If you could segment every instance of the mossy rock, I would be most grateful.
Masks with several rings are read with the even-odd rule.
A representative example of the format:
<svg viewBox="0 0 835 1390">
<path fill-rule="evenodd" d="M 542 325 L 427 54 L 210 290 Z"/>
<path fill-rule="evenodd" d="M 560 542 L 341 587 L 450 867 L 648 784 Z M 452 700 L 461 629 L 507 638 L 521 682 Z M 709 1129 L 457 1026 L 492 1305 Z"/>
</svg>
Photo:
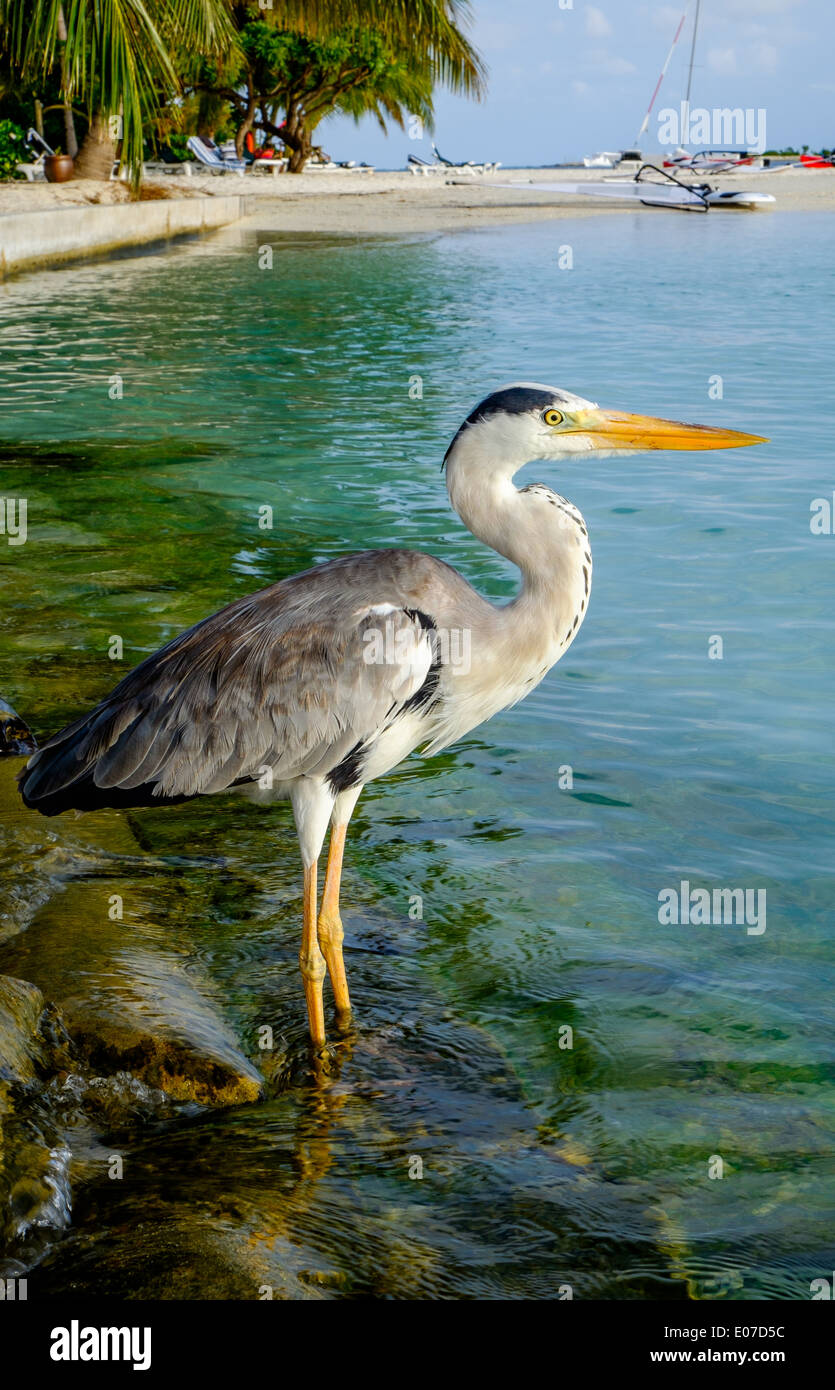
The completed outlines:
<svg viewBox="0 0 835 1390">
<path fill-rule="evenodd" d="M 262 1098 L 265 1080 L 241 1049 L 211 979 L 167 938 L 166 927 L 147 921 L 144 909 L 153 905 L 140 897 L 131 881 L 96 877 L 67 884 L 63 893 L 44 904 L 27 929 L 7 944 L 4 957 L 7 967 L 32 980 L 60 1011 L 62 1022 L 78 1055 L 102 1076 L 123 1070 L 177 1100 L 216 1106 L 247 1104 Z M 137 917 L 112 920 L 107 913 L 111 893 L 117 892 L 133 907 Z"/>
<path fill-rule="evenodd" d="M 24 1084 L 33 1081 L 44 1058 L 44 1048 L 39 1029 L 45 1003 L 42 993 L 34 984 L 0 974 L 0 1082 Z"/>
<path fill-rule="evenodd" d="M 78 1050 L 97 1072 L 105 1074 L 125 1070 L 149 1085 L 157 1087 L 176 1101 L 189 1101 L 212 1106 L 230 1106 L 255 1102 L 263 1096 L 264 1079 L 216 1023 L 211 1040 L 201 1041 L 184 1033 L 179 1036 L 159 1026 L 152 1031 L 128 1012 L 118 1019 L 89 1013 L 84 1000 L 67 1002 L 63 1011 L 65 1023 Z"/>
<path fill-rule="evenodd" d="M 0 698 L 0 756 L 29 756 L 37 747 L 36 740 L 26 724 L 9 704 Z"/>
</svg>

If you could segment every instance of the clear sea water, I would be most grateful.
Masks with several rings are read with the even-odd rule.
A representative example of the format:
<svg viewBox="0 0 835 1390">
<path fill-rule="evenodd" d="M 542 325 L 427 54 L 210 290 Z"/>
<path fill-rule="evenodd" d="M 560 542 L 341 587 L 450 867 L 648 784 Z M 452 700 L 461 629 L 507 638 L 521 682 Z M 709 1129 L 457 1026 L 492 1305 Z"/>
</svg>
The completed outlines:
<svg viewBox="0 0 835 1390">
<path fill-rule="evenodd" d="M 268 1020 L 282 1041 L 265 1102 L 219 1111 L 132 1112 L 117 1136 L 79 1112 L 65 1128 L 73 1217 L 39 1249 L 38 1289 L 253 1298 L 265 1283 L 289 1296 L 555 1298 L 569 1285 L 577 1298 L 803 1299 L 833 1265 L 832 662 L 834 536 L 811 534 L 810 503 L 832 495 L 832 214 L 625 213 L 417 238 L 294 237 L 255 227 L 164 251 L 11 280 L 0 289 L 0 492 L 28 498 L 28 543 L 1 547 L 0 691 L 43 737 L 101 698 L 129 666 L 223 603 L 315 562 L 361 547 L 404 545 L 438 553 L 494 598 L 514 591 L 512 567 L 480 546 L 449 511 L 439 465 L 452 432 L 482 393 L 515 378 L 546 381 L 618 408 L 752 430 L 772 440 L 758 450 L 650 456 L 527 470 L 580 505 L 596 559 L 590 613 L 572 649 L 532 696 L 433 761 L 414 761 L 366 791 L 352 827 L 342 912 L 356 1021 L 323 1077 L 308 1065 L 297 966 L 301 882 L 288 812 L 218 796 L 174 808 L 45 822 L 15 805 L 10 760 L 0 767 L 5 825 L 0 877 L 9 934 L 0 945 L 0 970 L 49 987 L 59 950 L 77 987 L 125 989 L 149 953 L 177 963 L 260 1067 L 257 1027 Z M 658 893 L 680 885 L 767 889 L 767 927 L 659 924 Z M 127 919 L 100 941 L 100 905 L 119 883 Z M 119 1141 L 129 1181 L 109 1183 L 105 1158 Z M 124 663 L 107 659 L 110 635 L 124 637 Z M 275 509 L 272 532 L 257 525 L 264 503 Z M 258 269 L 262 245 L 274 247 L 273 270 Z M 574 269 L 558 269 L 562 246 L 573 246 Z"/>
</svg>

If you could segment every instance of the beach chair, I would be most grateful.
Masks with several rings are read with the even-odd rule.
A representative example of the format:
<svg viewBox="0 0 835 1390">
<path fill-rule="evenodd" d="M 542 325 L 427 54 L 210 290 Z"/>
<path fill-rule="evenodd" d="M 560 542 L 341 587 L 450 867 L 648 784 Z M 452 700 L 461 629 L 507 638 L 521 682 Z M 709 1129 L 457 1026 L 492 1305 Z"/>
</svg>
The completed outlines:
<svg viewBox="0 0 835 1390">
<path fill-rule="evenodd" d="M 188 177 L 192 176 L 195 164 L 191 161 L 173 162 L 153 160 L 143 162 L 143 177 L 149 177 L 171 175 L 179 176 L 184 175 Z"/>
<path fill-rule="evenodd" d="M 44 161 L 46 155 L 52 155 L 54 152 L 41 135 L 33 128 L 29 128 L 24 138 L 24 142 L 30 150 L 39 147 L 37 155 L 31 162 L 17 164 L 16 171 L 23 174 L 29 182 L 45 180 Z"/>
<path fill-rule="evenodd" d="M 474 176 L 487 174 L 495 172 L 501 167 L 501 162 L 487 162 L 477 163 L 470 161 L 457 163 L 449 160 L 442 156 L 433 142 L 432 149 L 438 163 L 448 169 L 468 173 Z"/>
<path fill-rule="evenodd" d="M 446 166 L 437 161 L 433 162 L 425 160 L 420 157 L 410 153 L 407 157 L 407 169 L 415 176 L 428 176 L 433 173 L 445 172 Z"/>
<path fill-rule="evenodd" d="M 246 169 L 245 161 L 236 157 L 225 157 L 215 143 L 198 136 L 190 136 L 187 142 L 187 147 L 201 164 L 215 174 L 236 173 L 243 177 Z"/>
<path fill-rule="evenodd" d="M 161 142 L 157 148 L 156 156 L 152 159 L 143 162 L 143 176 L 150 177 L 165 175 L 186 176 L 191 176 L 195 167 L 194 161 L 180 160 L 168 144 Z"/>
<path fill-rule="evenodd" d="M 248 172 L 253 175 L 257 173 L 268 173 L 275 177 L 285 172 L 288 166 L 289 160 L 283 157 L 276 157 L 268 159 L 255 157 L 248 166 Z"/>
<path fill-rule="evenodd" d="M 29 182 L 40 181 L 45 181 L 44 162 L 45 155 L 41 154 L 34 161 L 27 163 L 18 163 L 16 166 L 16 171 L 24 175 Z"/>
</svg>

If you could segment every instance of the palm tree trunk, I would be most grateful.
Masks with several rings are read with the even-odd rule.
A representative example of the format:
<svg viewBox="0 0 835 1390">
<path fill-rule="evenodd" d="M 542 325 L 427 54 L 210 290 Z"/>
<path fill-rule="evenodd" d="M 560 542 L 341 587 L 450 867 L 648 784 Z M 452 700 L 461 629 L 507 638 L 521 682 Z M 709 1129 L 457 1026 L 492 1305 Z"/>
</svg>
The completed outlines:
<svg viewBox="0 0 835 1390">
<path fill-rule="evenodd" d="M 64 136 L 65 153 L 75 160 L 78 153 L 78 146 L 71 103 L 65 99 L 63 106 Z M 67 28 L 63 7 L 59 6 L 57 24 L 57 30 L 61 54 L 62 78 L 62 88 L 65 84 L 64 61 L 64 46 L 67 40 Z"/>
<path fill-rule="evenodd" d="M 79 150 L 75 128 L 72 109 L 69 104 L 65 104 L 63 108 L 64 134 L 64 145 L 65 151 L 71 158 L 76 159 Z"/>
<path fill-rule="evenodd" d="M 91 122 L 88 132 L 84 139 L 75 167 L 76 177 L 103 180 L 108 180 L 116 157 L 116 147 L 110 133 L 109 122 L 104 115 L 96 115 Z"/>
</svg>

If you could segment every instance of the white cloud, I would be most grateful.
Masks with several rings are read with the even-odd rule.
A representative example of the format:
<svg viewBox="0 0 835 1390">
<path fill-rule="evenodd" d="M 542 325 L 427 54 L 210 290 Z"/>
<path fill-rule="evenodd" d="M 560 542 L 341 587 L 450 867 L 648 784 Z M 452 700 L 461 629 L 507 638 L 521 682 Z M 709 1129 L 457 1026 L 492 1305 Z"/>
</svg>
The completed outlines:
<svg viewBox="0 0 835 1390">
<path fill-rule="evenodd" d="M 727 9 L 730 14 L 735 16 L 770 15 L 785 13 L 798 7 L 802 0 L 726 0 Z"/>
<path fill-rule="evenodd" d="M 571 84 L 571 89 L 574 94 L 578 96 L 584 96 L 590 89 L 589 84 L 581 80 L 574 80 Z"/>
<path fill-rule="evenodd" d="M 654 10 L 651 17 L 653 26 L 666 32 L 673 34 L 681 18 L 682 12 L 682 7 L 676 8 L 669 5 L 664 5 Z"/>
<path fill-rule="evenodd" d="M 608 50 L 601 48 L 587 50 L 582 57 L 582 69 L 596 77 L 600 75 L 618 77 L 632 74 L 638 71 L 635 65 L 629 60 L 619 55 L 613 55 Z"/>
<path fill-rule="evenodd" d="M 516 43 L 520 37 L 520 31 L 518 27 L 499 21 L 487 21 L 480 27 L 478 37 L 478 46 L 485 51 L 505 51 Z"/>
<path fill-rule="evenodd" d="M 593 60 L 593 65 L 600 73 L 610 76 L 623 76 L 635 73 L 637 69 L 635 65 L 627 59 L 617 56 L 611 56 L 604 54 L 596 54 Z"/>
<path fill-rule="evenodd" d="M 594 5 L 587 5 L 585 11 L 585 23 L 586 33 L 592 38 L 604 38 L 612 35 L 612 28 L 604 13 Z"/>
<path fill-rule="evenodd" d="M 714 48 L 709 50 L 707 58 L 709 68 L 714 72 L 721 75 L 728 75 L 736 73 L 737 67 L 736 50 L 732 47 L 722 49 Z"/>
<path fill-rule="evenodd" d="M 777 70 L 778 62 L 778 50 L 776 46 L 765 41 L 755 44 L 751 51 L 751 64 L 757 70 L 764 73 L 772 73 Z"/>
</svg>

